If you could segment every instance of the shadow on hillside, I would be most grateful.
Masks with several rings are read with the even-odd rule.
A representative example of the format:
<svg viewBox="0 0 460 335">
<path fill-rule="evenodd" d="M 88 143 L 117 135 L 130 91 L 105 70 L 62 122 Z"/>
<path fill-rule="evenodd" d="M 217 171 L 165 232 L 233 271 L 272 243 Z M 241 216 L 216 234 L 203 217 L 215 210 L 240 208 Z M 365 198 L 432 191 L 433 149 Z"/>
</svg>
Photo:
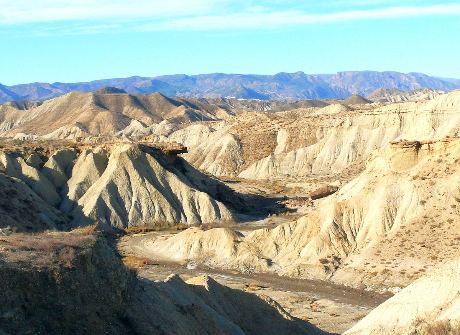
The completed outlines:
<svg viewBox="0 0 460 335">
<path fill-rule="evenodd" d="M 226 287 L 207 277 L 201 279 L 200 285 L 187 284 L 177 276 L 170 277 L 165 281 L 153 281 L 138 277 L 124 265 L 119 254 L 114 247 L 115 236 L 95 232 L 94 239 L 86 232 L 78 230 L 70 234 L 64 233 L 28 235 L 21 245 L 16 244 L 15 256 L 7 259 L 0 256 L 0 334 L 32 333 L 55 334 L 95 334 L 99 333 L 122 334 L 243 334 L 247 335 L 266 334 L 326 334 L 307 322 L 290 317 L 273 301 L 257 295 Z M 39 244 L 44 238 L 50 240 L 49 248 Z M 14 242 L 17 236 L 7 238 Z"/>
<path fill-rule="evenodd" d="M 51 229 L 61 229 L 67 226 L 70 221 L 67 216 L 59 212 L 55 208 L 48 204 L 28 186 L 24 182 L 0 172 L 0 237 L 6 235 L 17 232 L 21 232 L 32 233 L 45 231 Z"/>
<path fill-rule="evenodd" d="M 217 178 L 211 175 L 200 171 L 194 167 L 183 158 L 175 155 L 166 155 L 151 147 L 146 146 L 142 149 L 154 156 L 163 168 L 181 177 L 181 180 L 191 187 L 203 192 L 207 193 L 213 198 L 223 203 L 233 210 L 237 214 L 241 214 L 259 219 L 267 217 L 268 215 L 281 213 L 292 212 L 293 210 L 286 207 L 281 201 L 282 197 L 267 197 L 259 195 L 246 193 L 238 193 Z"/>
<path fill-rule="evenodd" d="M 129 313 L 129 323 L 136 331 L 137 325 L 142 325 L 153 333 L 170 334 L 180 334 L 182 329 L 187 329 L 186 334 L 240 334 L 253 335 L 264 334 L 268 335 L 291 334 L 326 335 L 330 334 L 305 321 L 290 316 L 275 302 L 267 297 L 262 298 L 254 294 L 223 286 L 212 279 L 208 278 L 198 285 L 187 284 L 175 274 L 164 282 L 156 282 L 140 277 Z M 174 326 L 163 320 L 170 318 L 175 320 Z M 166 302 L 159 304 L 158 297 L 164 298 Z M 222 333 L 222 328 L 226 328 L 226 332 Z"/>
</svg>

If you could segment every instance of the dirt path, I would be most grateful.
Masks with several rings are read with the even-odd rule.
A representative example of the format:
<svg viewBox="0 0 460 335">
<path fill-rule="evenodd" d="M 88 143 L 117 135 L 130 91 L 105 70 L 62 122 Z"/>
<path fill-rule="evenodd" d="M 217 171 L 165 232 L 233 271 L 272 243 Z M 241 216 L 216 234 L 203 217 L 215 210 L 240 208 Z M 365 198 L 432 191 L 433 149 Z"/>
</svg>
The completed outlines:
<svg viewBox="0 0 460 335">
<path fill-rule="evenodd" d="M 185 279 L 202 275 L 209 275 L 222 284 L 230 287 L 252 292 L 256 294 L 265 294 L 276 300 L 289 312 L 294 316 L 312 323 L 324 330 L 334 333 L 340 333 L 348 329 L 382 302 L 389 298 L 389 295 L 383 295 L 351 288 L 322 281 L 298 279 L 278 276 L 274 274 L 261 273 L 253 274 L 243 274 L 236 271 L 209 268 L 200 266 L 195 267 L 159 260 L 145 252 L 143 245 L 146 239 L 151 239 L 155 234 L 156 238 L 169 233 L 149 233 L 151 234 L 126 236 L 121 239 L 118 245 L 121 254 L 125 256 L 133 256 L 151 259 L 151 264 L 139 269 L 139 276 L 151 280 L 164 280 L 169 274 L 176 273 Z"/>
</svg>

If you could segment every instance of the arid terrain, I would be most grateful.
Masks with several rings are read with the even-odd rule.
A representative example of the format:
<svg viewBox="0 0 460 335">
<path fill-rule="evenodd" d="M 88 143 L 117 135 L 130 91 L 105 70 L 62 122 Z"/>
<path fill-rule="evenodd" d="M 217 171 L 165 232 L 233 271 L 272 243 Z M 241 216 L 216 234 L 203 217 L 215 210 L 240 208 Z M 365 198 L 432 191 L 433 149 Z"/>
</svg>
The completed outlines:
<svg viewBox="0 0 460 335">
<path fill-rule="evenodd" d="M 41 102 L 8 102 L 0 106 L 0 302 L 0 334 L 299 334 L 460 334 L 460 91 L 377 89 L 364 96 L 353 95 L 345 99 L 301 100 L 248 100 L 229 98 L 167 97 L 159 93 L 129 93 L 109 86 L 93 92 L 70 92 Z"/>
</svg>

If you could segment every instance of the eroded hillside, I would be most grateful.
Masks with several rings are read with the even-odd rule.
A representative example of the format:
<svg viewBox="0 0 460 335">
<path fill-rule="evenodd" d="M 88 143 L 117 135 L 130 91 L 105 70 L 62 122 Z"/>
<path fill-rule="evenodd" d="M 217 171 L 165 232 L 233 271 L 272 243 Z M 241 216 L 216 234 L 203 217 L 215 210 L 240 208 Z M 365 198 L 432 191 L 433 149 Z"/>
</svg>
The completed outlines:
<svg viewBox="0 0 460 335">
<path fill-rule="evenodd" d="M 460 264 L 458 258 L 443 265 L 414 282 L 399 293 L 378 307 L 351 329 L 345 333 L 346 335 L 371 334 L 375 335 L 384 334 L 399 334 L 403 335 L 418 334 L 457 334 L 460 330 L 460 299 L 459 295 L 460 289 Z"/>
<path fill-rule="evenodd" d="M 207 277 L 195 278 L 185 282 L 177 276 L 171 276 L 164 281 L 152 282 L 139 280 L 132 271 L 125 267 L 104 236 L 88 228 L 66 232 L 49 232 L 36 235 L 16 234 L 0 237 L 0 277 L 1 281 L 0 300 L 0 330 L 2 334 L 35 333 L 58 334 L 85 334 L 92 333 L 129 334 L 248 334 L 259 334 L 261 330 L 266 334 L 323 334 L 317 328 L 305 322 L 295 319 L 270 298 L 227 288 Z"/>
<path fill-rule="evenodd" d="M 264 106 L 259 106 L 263 102 L 202 99 L 170 99 L 159 94 L 143 95 L 131 95 L 124 93 L 88 93 L 74 92 L 29 108 L 9 104 L 0 107 L 0 115 L 2 136 L 19 139 L 55 138 L 82 139 L 86 141 L 100 141 L 104 139 L 118 137 L 137 139 L 148 136 L 150 141 L 177 141 L 188 148 L 188 152 L 184 157 L 197 168 L 217 176 L 237 176 L 250 179 L 296 178 L 314 175 L 332 175 L 346 171 L 354 165 L 359 165 L 373 150 L 387 146 L 393 140 L 428 140 L 457 135 L 460 123 L 457 113 L 460 103 L 460 93 L 455 91 L 447 94 L 435 94 L 420 100 L 417 95 L 406 97 L 410 101 L 399 103 L 378 102 L 372 103 L 362 98 L 318 103 L 268 103 Z M 360 169 L 351 170 L 355 175 Z"/>
<path fill-rule="evenodd" d="M 113 333 L 226 334 L 297 334 L 318 332 L 306 321 L 313 320 L 330 331 L 341 332 L 353 326 L 379 302 L 396 292 L 394 297 L 350 330 L 350 334 L 423 333 L 433 325 L 455 329 L 457 319 L 456 274 L 460 236 L 460 93 L 379 91 L 368 98 L 353 96 L 345 100 L 285 102 L 228 99 L 168 98 L 159 94 L 131 95 L 117 89 L 106 89 L 91 93 L 76 92 L 41 103 L 11 103 L 0 106 L 1 141 L 0 160 L 0 249 L 0 264 L 7 272 L 6 311 L 0 311 L 0 322 L 11 322 L 5 330 L 33 328 L 62 332 L 64 324 L 57 320 L 47 324 L 41 318 L 62 294 L 73 307 L 79 305 L 61 285 L 81 287 L 81 301 L 91 301 L 90 313 L 62 310 L 62 320 L 72 320 L 76 316 L 88 322 L 88 330 L 111 329 Z M 98 267 L 121 278 L 119 284 L 104 276 L 97 285 L 113 286 L 117 294 L 106 301 L 111 309 L 100 313 L 94 290 L 82 288 L 83 276 L 98 277 Z M 30 296 L 36 309 L 17 310 L 13 305 L 23 299 L 13 281 L 21 281 L 29 288 L 28 277 L 41 279 L 53 291 L 48 301 L 33 288 Z M 108 240 L 89 228 L 66 233 L 55 231 L 96 224 L 99 230 L 126 234 L 117 245 L 127 265 L 146 268 L 137 280 L 119 261 L 113 243 L 119 236 L 112 235 Z M 176 276 L 163 278 L 166 271 L 178 272 L 188 278 L 193 274 L 214 274 L 219 282 L 204 276 L 187 282 Z M 429 288 L 434 293 L 419 301 L 414 296 Z M 404 318 L 398 318 L 401 303 L 410 305 Z M 325 286 L 336 293 L 317 296 Z M 109 264 L 101 265 L 92 258 L 109 259 Z M 432 272 L 447 261 L 451 267 Z M 234 283 L 233 290 L 217 282 Z M 257 296 L 249 292 L 266 292 L 268 296 Z M 77 324 L 73 331 L 84 332 Z M 245 281 L 259 279 L 257 285 Z"/>
<path fill-rule="evenodd" d="M 5 147 L 0 153 L 1 171 L 8 176 L 17 178 L 29 188 L 34 195 L 41 198 L 36 205 L 40 207 L 43 202 L 72 216 L 74 225 L 80 225 L 93 220 L 119 228 L 125 228 L 131 226 L 143 226 L 158 227 L 179 224 L 195 224 L 230 221 L 235 219 L 234 210 L 243 209 L 244 205 L 237 195 L 216 179 L 200 173 L 176 155 L 184 148 L 152 146 L 147 143 L 118 142 L 99 145 L 84 145 L 58 142 L 57 147 L 47 147 L 47 142 L 42 146 L 38 143 L 34 146 Z"/>
<path fill-rule="evenodd" d="M 363 173 L 342 187 L 337 193 L 317 202 L 315 207 L 299 220 L 282 224 L 275 228 L 256 230 L 245 235 L 231 229 L 219 228 L 204 231 L 198 228 L 190 229 L 171 237 L 153 238 L 144 242 L 145 254 L 154 258 L 179 262 L 191 260 L 213 267 L 237 269 L 241 271 L 262 272 L 274 272 L 282 275 L 309 278 L 327 279 L 353 286 L 386 289 L 405 286 L 428 270 L 447 260 L 455 258 L 460 245 L 458 201 L 458 183 L 460 152 L 460 143 L 457 138 L 431 142 L 399 142 L 377 152 L 369 159 Z"/>
<path fill-rule="evenodd" d="M 457 136 L 460 125 L 458 113 L 460 106 L 460 92 L 456 91 L 428 101 L 377 105 L 373 104 L 355 105 L 334 104 L 321 108 L 301 109 L 277 113 L 245 113 L 233 120 L 213 125 L 192 125 L 186 128 L 172 133 L 169 137 L 186 145 L 189 149 L 186 159 L 199 168 L 216 175 L 231 175 L 251 179 L 296 178 L 314 175 L 332 175 L 341 172 L 362 161 L 374 150 L 388 146 L 392 140 L 424 140 L 439 139 L 449 136 Z"/>
</svg>

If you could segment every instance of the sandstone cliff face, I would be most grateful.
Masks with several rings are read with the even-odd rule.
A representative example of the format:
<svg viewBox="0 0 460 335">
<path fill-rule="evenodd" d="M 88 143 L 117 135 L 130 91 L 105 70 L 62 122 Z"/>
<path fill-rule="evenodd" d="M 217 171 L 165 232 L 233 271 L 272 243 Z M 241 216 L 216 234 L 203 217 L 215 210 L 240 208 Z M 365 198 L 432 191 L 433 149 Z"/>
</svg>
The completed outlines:
<svg viewBox="0 0 460 335">
<path fill-rule="evenodd" d="M 456 334 L 460 328 L 459 322 L 460 318 L 460 261 L 457 259 L 441 266 L 414 282 L 397 294 L 379 306 L 344 334 L 349 335 L 358 335 L 399 334 L 403 335 L 418 334 Z"/>
<path fill-rule="evenodd" d="M 460 91 L 456 91 L 425 101 L 384 104 L 346 105 L 337 103 L 321 107 L 304 108 L 274 113 L 263 113 L 259 112 L 241 113 L 234 117 L 223 121 L 190 125 L 169 134 L 167 138 L 181 143 L 188 147 L 189 151 L 185 158 L 195 166 L 206 172 L 219 176 L 224 175 L 255 179 L 280 178 L 332 174 L 341 172 L 352 164 L 363 160 L 375 149 L 387 147 L 390 141 L 401 139 L 412 140 L 438 139 L 447 136 L 454 136 L 459 132 L 460 120 L 457 112 L 460 107 Z"/>
<path fill-rule="evenodd" d="M 336 193 L 319 201 L 316 208 L 297 221 L 284 224 L 272 229 L 257 230 L 244 237 L 227 230 L 217 229 L 206 231 L 186 231 L 166 240 L 158 239 L 145 244 L 145 250 L 155 256 L 173 255 L 175 261 L 196 260 L 210 266 L 233 268 L 242 270 L 275 272 L 284 275 L 324 279 L 329 278 L 334 281 L 360 287 L 364 284 L 375 289 L 404 286 L 444 260 L 457 257 L 456 251 L 460 243 L 460 220 L 458 208 L 458 161 L 460 157 L 460 142 L 456 140 L 446 140 L 432 143 L 406 142 L 393 145 L 372 155 L 364 172 L 359 176 L 344 186 Z"/>
<path fill-rule="evenodd" d="M 164 154 L 161 150 L 140 144 L 120 144 L 75 148 L 66 148 L 57 150 L 48 157 L 44 154 L 43 161 L 37 163 L 32 159 L 25 159 L 21 153 L 13 153 L 1 152 L 0 158 L 7 175 L 21 179 L 36 194 L 49 204 L 73 215 L 75 224 L 96 220 L 115 227 L 123 228 L 134 225 L 163 226 L 181 223 L 190 224 L 211 223 L 231 220 L 235 217 L 224 204 L 215 198 L 225 198 L 225 187 L 218 181 L 201 174 L 173 154 Z"/>
<path fill-rule="evenodd" d="M 236 175 L 236 171 L 239 171 L 243 163 L 243 147 L 237 137 L 227 132 L 227 127 L 222 125 L 216 129 L 201 124 L 197 124 L 177 131 L 170 135 L 168 139 L 181 143 L 192 150 L 183 156 L 193 165 L 199 169 L 207 172 L 216 176 L 232 176 Z"/>
<path fill-rule="evenodd" d="M 458 113 L 460 106 L 460 92 L 456 91 L 426 102 L 412 102 L 400 104 L 394 104 L 365 110 L 315 117 L 311 117 L 310 122 L 317 124 L 311 135 L 315 140 L 311 145 L 303 146 L 290 151 L 276 152 L 258 161 L 239 173 L 240 177 L 252 179 L 262 179 L 289 176 L 298 176 L 314 174 L 327 174 L 340 172 L 357 160 L 365 158 L 375 149 L 387 147 L 390 141 L 401 139 L 410 140 L 423 140 L 438 139 L 448 136 L 456 136 L 460 128 L 460 117 Z M 292 136 L 289 130 L 287 136 Z"/>
</svg>

